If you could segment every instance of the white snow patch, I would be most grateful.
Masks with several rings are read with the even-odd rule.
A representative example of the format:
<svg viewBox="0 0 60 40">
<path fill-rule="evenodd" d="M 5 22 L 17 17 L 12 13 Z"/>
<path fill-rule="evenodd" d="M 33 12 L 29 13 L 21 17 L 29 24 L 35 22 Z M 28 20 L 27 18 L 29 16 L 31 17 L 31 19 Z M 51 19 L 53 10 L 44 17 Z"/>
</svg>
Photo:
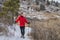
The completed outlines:
<svg viewBox="0 0 60 40">
<path fill-rule="evenodd" d="M 29 38 L 30 37 L 26 35 L 31 32 L 31 28 L 27 27 L 25 27 L 25 39 L 24 39 L 20 37 L 21 35 L 19 26 L 16 24 L 12 25 L 14 26 L 9 26 L 9 36 L 0 36 L 0 40 L 32 40 Z M 14 31 L 14 29 L 15 29 L 15 30 Z"/>
</svg>

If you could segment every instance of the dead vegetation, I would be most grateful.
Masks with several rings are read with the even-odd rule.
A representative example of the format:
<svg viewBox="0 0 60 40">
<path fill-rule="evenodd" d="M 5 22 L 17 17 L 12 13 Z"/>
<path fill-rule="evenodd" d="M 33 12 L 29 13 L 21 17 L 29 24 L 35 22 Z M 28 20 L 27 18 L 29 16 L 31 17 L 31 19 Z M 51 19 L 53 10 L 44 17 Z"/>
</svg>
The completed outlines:
<svg viewBox="0 0 60 40">
<path fill-rule="evenodd" d="M 1 26 L 0 24 L 0 36 L 3 35 L 7 36 L 8 34 L 8 30 L 7 26 Z"/>
<path fill-rule="evenodd" d="M 30 28 L 31 26 L 33 29 L 31 33 L 31 35 L 34 39 L 35 40 L 60 40 L 60 18 L 49 18 L 51 19 L 43 20 L 33 20 L 35 19 L 31 20 Z"/>
</svg>

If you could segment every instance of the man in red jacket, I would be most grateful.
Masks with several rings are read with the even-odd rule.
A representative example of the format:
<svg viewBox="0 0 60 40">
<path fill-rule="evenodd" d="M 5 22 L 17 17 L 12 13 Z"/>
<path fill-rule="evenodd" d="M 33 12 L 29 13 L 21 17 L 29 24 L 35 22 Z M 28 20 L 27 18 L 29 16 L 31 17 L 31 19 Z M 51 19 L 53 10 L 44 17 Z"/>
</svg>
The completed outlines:
<svg viewBox="0 0 60 40">
<path fill-rule="evenodd" d="M 21 12 L 21 13 L 17 18 L 15 22 L 18 23 L 19 22 L 21 33 L 22 36 L 20 36 L 24 38 L 25 30 L 25 23 L 29 24 L 29 23 L 25 17 L 23 16 L 23 12 Z"/>
</svg>

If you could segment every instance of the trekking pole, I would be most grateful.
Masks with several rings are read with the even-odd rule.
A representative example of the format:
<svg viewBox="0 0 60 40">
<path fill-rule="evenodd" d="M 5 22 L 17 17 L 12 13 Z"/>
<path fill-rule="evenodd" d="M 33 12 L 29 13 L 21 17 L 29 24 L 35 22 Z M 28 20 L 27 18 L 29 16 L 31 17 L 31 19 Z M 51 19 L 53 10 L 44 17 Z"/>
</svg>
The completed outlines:
<svg viewBox="0 0 60 40">
<path fill-rule="evenodd" d="M 28 34 L 29 36 L 29 32 L 30 22 L 28 17 L 29 24 L 28 22 Z"/>
<path fill-rule="evenodd" d="M 14 22 L 15 24 L 16 17 L 14 17 Z M 14 26 L 14 31 L 16 31 L 16 30 Z M 16 24 L 15 25 L 16 27 Z"/>
<path fill-rule="evenodd" d="M 28 37 L 29 35 L 29 30 L 30 24 L 28 24 Z"/>
</svg>

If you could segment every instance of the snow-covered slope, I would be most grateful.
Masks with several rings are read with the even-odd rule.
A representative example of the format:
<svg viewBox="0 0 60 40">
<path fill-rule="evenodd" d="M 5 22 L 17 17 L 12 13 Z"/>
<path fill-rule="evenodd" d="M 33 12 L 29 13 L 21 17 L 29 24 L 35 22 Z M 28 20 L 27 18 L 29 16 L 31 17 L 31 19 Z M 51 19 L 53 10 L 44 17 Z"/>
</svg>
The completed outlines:
<svg viewBox="0 0 60 40">
<path fill-rule="evenodd" d="M 0 36 L 0 40 L 30 40 L 29 36 L 27 35 L 30 31 L 31 33 L 31 28 L 27 27 L 25 29 L 25 33 L 26 31 L 25 35 L 25 39 L 24 39 L 20 37 L 21 35 L 19 26 L 16 24 L 12 25 L 14 26 L 9 26 L 9 34 L 8 32 L 9 36 Z M 14 29 L 15 27 L 15 31 Z"/>
</svg>

